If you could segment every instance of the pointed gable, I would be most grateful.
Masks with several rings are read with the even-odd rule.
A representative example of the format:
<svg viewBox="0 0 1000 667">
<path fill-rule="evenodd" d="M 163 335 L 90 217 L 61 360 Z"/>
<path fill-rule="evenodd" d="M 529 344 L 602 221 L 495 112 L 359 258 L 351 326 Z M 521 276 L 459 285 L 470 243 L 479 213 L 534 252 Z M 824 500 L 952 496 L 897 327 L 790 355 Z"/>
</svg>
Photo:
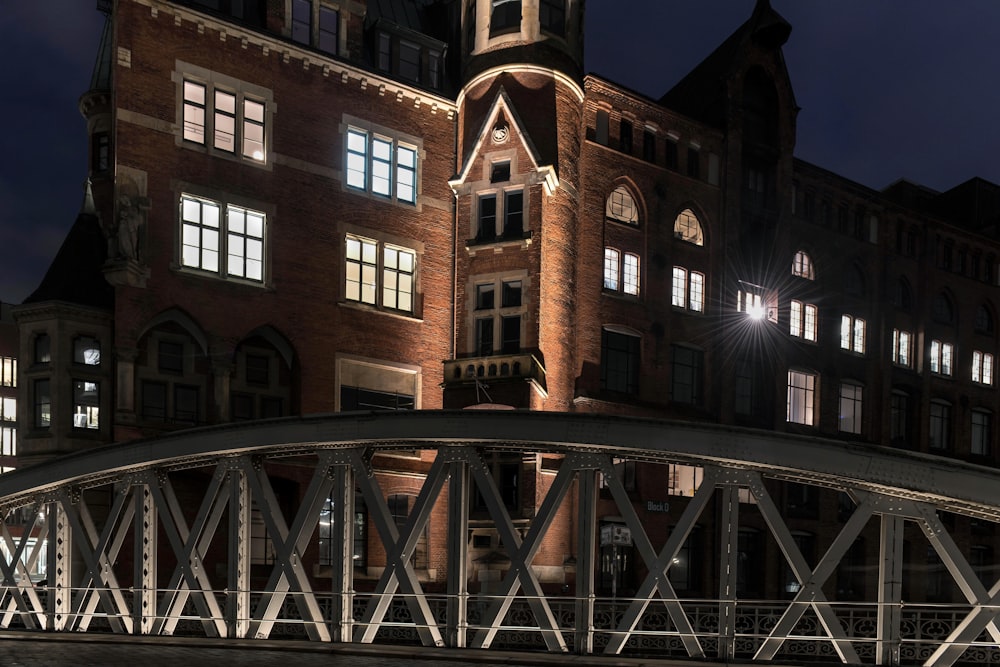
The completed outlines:
<svg viewBox="0 0 1000 667">
<path fill-rule="evenodd" d="M 553 159 L 547 161 L 536 145 L 523 119 L 518 113 L 504 86 L 500 84 L 489 108 L 475 134 L 468 137 L 465 144 L 466 150 L 462 158 L 460 172 L 451 183 L 453 189 L 465 182 L 478 158 L 491 146 L 519 141 L 530 161 L 530 166 L 522 164 L 522 172 L 531 169 L 538 173 L 548 192 L 552 192 L 558 185 L 558 180 Z M 547 138 L 553 132 L 539 134 Z M 554 158 L 555 150 L 554 144 L 550 153 Z"/>
</svg>

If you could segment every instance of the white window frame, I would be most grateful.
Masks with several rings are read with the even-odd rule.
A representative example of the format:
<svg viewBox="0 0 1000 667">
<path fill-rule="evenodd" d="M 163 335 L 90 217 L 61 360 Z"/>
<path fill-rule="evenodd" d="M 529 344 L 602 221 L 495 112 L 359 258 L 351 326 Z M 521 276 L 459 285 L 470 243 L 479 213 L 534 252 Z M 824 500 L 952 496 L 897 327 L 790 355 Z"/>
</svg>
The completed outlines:
<svg viewBox="0 0 1000 667">
<path fill-rule="evenodd" d="M 842 315 L 841 330 L 841 349 L 861 355 L 865 354 L 866 342 L 866 322 L 864 319 L 847 314 Z"/>
<path fill-rule="evenodd" d="M 681 211 L 675 219 L 673 228 L 675 238 L 688 243 L 698 246 L 704 246 L 704 236 L 703 227 L 698 217 L 689 207 Z"/>
<path fill-rule="evenodd" d="M 974 350 L 973 354 L 972 369 L 972 378 L 973 382 L 989 386 L 993 386 L 994 368 L 994 358 L 992 354 L 978 350 Z"/>
<path fill-rule="evenodd" d="M 814 280 L 814 270 L 811 258 L 806 252 L 800 250 L 794 255 L 792 266 L 792 275 L 810 280 Z"/>
<path fill-rule="evenodd" d="M 671 304 L 674 308 L 686 309 L 694 313 L 704 313 L 705 276 L 702 272 L 690 271 L 686 267 L 674 266 L 672 275 Z"/>
<path fill-rule="evenodd" d="M 603 275 L 603 288 L 608 291 L 619 292 L 627 296 L 638 297 L 640 286 L 640 258 L 638 254 L 629 252 L 624 252 L 612 247 L 605 247 L 604 252 Z"/>
<path fill-rule="evenodd" d="M 815 305 L 806 303 L 796 300 L 792 300 L 790 306 L 790 317 L 789 332 L 791 336 L 801 338 L 811 342 L 817 342 L 817 334 L 818 310 Z"/>
<path fill-rule="evenodd" d="M 267 282 L 268 214 L 256 208 L 201 196 L 184 190 L 180 195 L 178 218 L 178 264 L 182 270 L 210 274 L 223 279 L 261 285 Z M 204 214 L 207 209 L 216 211 L 215 224 L 205 222 Z M 198 206 L 199 220 L 189 217 L 193 206 Z M 198 258 L 192 257 L 189 253 L 197 250 Z"/>
<path fill-rule="evenodd" d="M 344 254 L 344 300 L 373 307 L 414 317 L 416 311 L 419 250 L 353 233 L 347 233 L 345 237 Z"/>
<path fill-rule="evenodd" d="M 892 362 L 897 365 L 908 368 L 912 368 L 912 345 L 913 335 L 908 331 L 898 329 L 894 329 L 892 343 Z"/>
<path fill-rule="evenodd" d="M 935 339 L 931 341 L 929 361 L 930 369 L 932 373 L 944 376 L 952 376 L 954 352 L 952 344 L 943 342 L 939 340 Z"/>
<path fill-rule="evenodd" d="M 421 151 L 420 142 L 400 135 L 387 129 L 347 120 L 344 132 L 344 186 L 349 191 L 363 193 L 377 199 L 409 206 L 416 206 L 419 194 L 419 174 Z"/>
<path fill-rule="evenodd" d="M 242 81 L 195 65 L 177 61 L 174 76 L 177 87 L 177 116 L 180 120 L 176 137 L 177 145 L 192 150 L 200 150 L 211 155 L 265 168 L 271 169 L 271 131 L 274 110 L 273 95 L 269 89 Z M 219 101 L 231 99 L 233 103 L 231 110 L 219 105 Z"/>
<path fill-rule="evenodd" d="M 790 369 L 788 373 L 787 389 L 786 420 L 790 423 L 796 423 L 808 426 L 815 426 L 816 385 L 818 378 L 816 374 L 806 371 Z"/>
</svg>

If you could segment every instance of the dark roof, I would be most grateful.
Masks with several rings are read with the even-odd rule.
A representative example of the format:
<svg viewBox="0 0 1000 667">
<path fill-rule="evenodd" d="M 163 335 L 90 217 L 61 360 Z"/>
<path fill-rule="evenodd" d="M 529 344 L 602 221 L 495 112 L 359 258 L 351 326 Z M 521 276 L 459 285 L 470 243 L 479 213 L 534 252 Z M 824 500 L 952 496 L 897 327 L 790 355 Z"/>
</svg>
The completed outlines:
<svg viewBox="0 0 1000 667">
<path fill-rule="evenodd" d="M 103 235 L 98 217 L 85 209 L 78 216 L 40 284 L 23 303 L 37 303 L 49 301 L 61 301 L 86 306 L 109 309 L 114 306 L 114 289 L 103 277 L 102 269 L 107 257 L 107 241 Z"/>
<path fill-rule="evenodd" d="M 109 15 L 105 20 L 96 61 L 94 67 L 90 84 L 90 91 L 111 91 L 112 55 L 112 38 L 111 19 Z"/>
<path fill-rule="evenodd" d="M 660 104 L 717 127 L 724 127 L 728 92 L 726 88 L 726 80 L 737 67 L 739 59 L 747 45 L 752 42 L 769 49 L 778 50 L 787 40 L 791 31 L 791 25 L 770 7 L 769 0 L 758 0 L 752 16 L 696 67 L 660 99 Z"/>
</svg>

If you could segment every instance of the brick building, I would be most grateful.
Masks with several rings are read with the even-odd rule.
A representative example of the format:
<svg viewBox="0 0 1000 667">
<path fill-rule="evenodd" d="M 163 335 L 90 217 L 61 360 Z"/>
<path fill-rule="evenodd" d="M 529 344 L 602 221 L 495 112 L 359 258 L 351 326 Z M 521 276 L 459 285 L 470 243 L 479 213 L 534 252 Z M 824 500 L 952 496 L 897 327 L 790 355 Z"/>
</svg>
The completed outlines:
<svg viewBox="0 0 1000 667">
<path fill-rule="evenodd" d="M 495 407 L 700 420 L 901 447 L 995 466 L 996 384 L 999 187 L 977 179 L 940 194 L 904 181 L 877 192 L 794 158 L 797 107 L 781 51 L 792 27 L 763 0 L 739 29 L 666 94 L 654 100 L 582 70 L 584 3 L 579 0 L 118 0 L 110 9 L 91 88 L 80 100 L 92 145 L 90 183 L 83 209 L 40 287 L 16 310 L 20 335 L 20 459 L 25 465 L 95 446 L 221 422 L 354 410 Z M 700 478 L 697 468 L 620 461 L 620 470 L 653 535 L 662 540 Z M 492 472 L 517 526 L 527 526 L 558 459 L 492 452 Z M 777 491 L 805 557 L 815 560 L 845 498 L 789 483 Z M 793 593 L 761 519 L 740 528 L 740 557 L 754 576 L 740 581 L 744 597 Z M 394 515 L 404 519 L 429 457 L 405 450 L 374 461 Z M 718 536 L 708 524 L 696 530 L 670 575 L 678 592 L 712 594 L 717 566 L 698 558 Z M 572 515 L 562 512 L 534 563 L 544 584 L 556 592 L 572 578 Z M 474 522 L 471 575 L 486 589 L 504 569 L 505 553 L 488 521 Z M 640 575 L 626 543 L 602 546 L 600 585 L 627 592 Z M 415 565 L 429 583 L 444 581 L 443 521 L 433 519 Z M 355 561 L 364 576 L 377 576 L 384 557 L 359 504 Z M 938 563 L 912 553 L 910 599 L 948 597 L 937 581 Z M 995 535 L 960 517 L 955 527 L 975 566 L 992 563 Z M 862 596 L 873 574 L 844 567 L 830 595 L 842 600 Z M 312 571 L 320 577 L 331 545 L 319 529 Z M 290 467 L 285 495 L 294 499 L 303 478 Z M 609 503 L 601 524 L 618 525 Z"/>
</svg>

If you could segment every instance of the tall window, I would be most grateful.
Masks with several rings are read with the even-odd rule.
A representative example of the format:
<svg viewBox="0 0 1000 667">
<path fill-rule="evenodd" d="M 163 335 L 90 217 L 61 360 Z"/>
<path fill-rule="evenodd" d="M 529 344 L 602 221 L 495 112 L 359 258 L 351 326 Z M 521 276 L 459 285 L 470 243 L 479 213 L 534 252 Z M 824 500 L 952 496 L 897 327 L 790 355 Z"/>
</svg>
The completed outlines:
<svg viewBox="0 0 1000 667">
<path fill-rule="evenodd" d="M 400 142 L 391 137 L 352 127 L 347 130 L 346 153 L 346 182 L 348 187 L 364 191 L 394 201 L 412 204 L 416 203 L 417 181 L 417 147 Z"/>
<path fill-rule="evenodd" d="M 478 197 L 478 226 L 476 240 L 480 242 L 492 242 L 498 239 L 520 239 L 524 237 L 523 219 L 524 215 L 524 200 L 523 189 L 505 191 L 499 194 L 495 192 L 482 194 Z"/>
<path fill-rule="evenodd" d="M 686 308 L 693 312 L 704 312 L 704 301 L 705 279 L 704 274 L 675 266 L 673 271 L 672 295 L 671 300 L 672 306 L 679 308 Z"/>
<path fill-rule="evenodd" d="M 949 324 L 953 323 L 954 317 L 954 308 L 950 299 L 945 293 L 939 293 L 934 297 L 932 308 L 932 316 L 934 320 L 942 323 Z"/>
<path fill-rule="evenodd" d="M 81 380 L 74 380 L 73 385 L 74 405 L 73 428 L 94 429 L 99 429 L 99 383 Z"/>
<path fill-rule="evenodd" d="M 34 363 L 42 365 L 51 363 L 51 340 L 49 335 L 43 333 L 36 336 L 34 342 Z"/>
<path fill-rule="evenodd" d="M 930 401 L 929 424 L 929 445 L 931 449 L 944 450 L 950 448 L 951 442 L 951 405 L 945 401 L 937 400 Z"/>
<path fill-rule="evenodd" d="M 638 393 L 638 382 L 640 353 L 639 346 L 640 340 L 638 336 L 607 329 L 602 329 L 601 385 L 602 389 L 624 393 L 634 394 Z"/>
<path fill-rule="evenodd" d="M 414 312 L 416 256 L 412 250 L 348 234 L 346 238 L 345 259 L 345 296 L 347 300 L 405 312 Z"/>
<path fill-rule="evenodd" d="M 482 357 L 498 353 L 505 354 L 517 354 L 521 348 L 521 324 L 523 312 L 522 297 L 522 281 L 518 279 L 503 279 L 498 282 L 493 281 L 476 285 L 475 321 L 476 353 Z M 496 297 L 498 286 L 500 291 L 499 304 Z"/>
<path fill-rule="evenodd" d="M 613 248 L 605 248 L 604 263 L 604 289 L 612 291 L 618 291 L 631 296 L 639 296 L 639 256 L 633 253 L 623 253 Z"/>
<path fill-rule="evenodd" d="M 540 0 L 539 12 L 540 25 L 543 30 L 553 33 L 559 36 L 563 36 L 565 32 L 565 0 Z"/>
<path fill-rule="evenodd" d="M 932 373 L 948 376 L 952 375 L 953 351 L 953 346 L 949 343 L 944 343 L 938 340 L 932 340 L 930 351 L 930 369 Z"/>
<path fill-rule="evenodd" d="M 909 439 L 909 395 L 903 391 L 897 390 L 893 390 L 890 399 L 890 438 L 893 443 L 906 443 Z"/>
<path fill-rule="evenodd" d="M 975 455 L 986 456 L 991 454 L 992 448 L 992 413 L 984 410 L 971 410 L 971 453 Z"/>
<path fill-rule="evenodd" d="M 792 266 L 792 275 L 812 280 L 814 280 L 814 271 L 810 256 L 805 252 L 800 250 L 794 255 Z"/>
<path fill-rule="evenodd" d="M 703 353 L 699 350 L 677 345 L 672 345 L 672 400 L 676 403 L 699 405 L 701 401 L 701 380 L 703 364 Z"/>
<path fill-rule="evenodd" d="M 704 238 L 701 224 L 691 209 L 685 209 L 676 217 L 674 225 L 674 236 L 678 239 L 699 246 L 704 246 Z"/>
<path fill-rule="evenodd" d="M 34 415 L 34 426 L 37 428 L 49 428 L 51 424 L 51 404 L 50 381 L 47 379 L 39 379 L 34 381 L 33 385 Z"/>
<path fill-rule="evenodd" d="M 992 312 L 984 305 L 980 305 L 977 309 L 975 317 L 975 330 L 979 333 L 988 334 L 992 334 L 994 329 Z"/>
<path fill-rule="evenodd" d="M 840 393 L 839 431 L 847 433 L 860 434 L 862 426 L 862 402 L 863 388 L 859 385 L 851 383 L 842 383 Z"/>
<path fill-rule="evenodd" d="M 815 374 L 799 371 L 789 370 L 788 375 L 787 420 L 789 422 L 813 426 L 814 424 L 815 387 L 817 378 Z"/>
<path fill-rule="evenodd" d="M 266 162 L 266 100 L 262 97 L 254 97 L 239 90 L 239 82 L 233 81 L 233 88 L 223 88 L 185 76 L 181 88 L 183 97 L 182 108 L 183 123 L 182 138 L 186 141 L 256 162 Z"/>
<path fill-rule="evenodd" d="M 339 16 L 337 9 L 309 0 L 293 0 L 292 9 L 292 39 L 302 44 L 310 45 L 326 53 L 337 54 L 338 50 Z"/>
<path fill-rule="evenodd" d="M 225 278 L 236 278 L 259 282 L 264 280 L 264 262 L 266 217 L 264 213 L 233 205 L 225 205 L 225 223 L 223 228 L 222 213 L 224 204 L 183 193 L 181 197 L 180 215 L 181 221 L 181 262 L 182 266 L 218 274 Z"/>
<path fill-rule="evenodd" d="M 805 304 L 797 300 L 792 300 L 790 307 L 790 335 L 794 337 L 799 337 L 812 342 L 816 342 L 817 338 L 817 307 L 812 304 Z"/>
<path fill-rule="evenodd" d="M 892 362 L 904 367 L 912 367 L 911 354 L 911 336 L 910 332 L 898 329 L 893 329 L 892 354 Z"/>
<path fill-rule="evenodd" d="M 842 315 L 841 336 L 841 349 L 848 350 L 860 354 L 864 354 L 865 350 L 866 325 L 865 320 L 849 315 Z"/>
<path fill-rule="evenodd" d="M 521 14 L 521 0 L 492 0 L 492 7 L 490 25 L 490 32 L 491 36 L 502 34 L 508 32 L 516 32 L 520 30 Z"/>
<path fill-rule="evenodd" d="M 639 221 L 638 210 L 634 199 L 626 188 L 619 186 L 609 196 L 606 203 L 606 217 L 618 221 L 634 225 L 638 225 Z"/>
<path fill-rule="evenodd" d="M 334 556 L 340 553 L 343 547 L 342 541 L 333 532 L 333 513 L 335 509 L 335 501 L 334 497 L 327 497 L 321 510 L 318 525 L 319 552 L 319 565 L 333 565 Z M 352 523 L 353 537 L 353 550 L 352 559 L 354 568 L 367 568 L 367 509 L 363 499 L 360 495 L 355 498 L 354 511 Z"/>
<path fill-rule="evenodd" d="M 972 381 L 978 383 L 988 385 L 993 385 L 993 356 L 994 355 L 976 350 L 973 352 L 972 373 Z"/>
</svg>

